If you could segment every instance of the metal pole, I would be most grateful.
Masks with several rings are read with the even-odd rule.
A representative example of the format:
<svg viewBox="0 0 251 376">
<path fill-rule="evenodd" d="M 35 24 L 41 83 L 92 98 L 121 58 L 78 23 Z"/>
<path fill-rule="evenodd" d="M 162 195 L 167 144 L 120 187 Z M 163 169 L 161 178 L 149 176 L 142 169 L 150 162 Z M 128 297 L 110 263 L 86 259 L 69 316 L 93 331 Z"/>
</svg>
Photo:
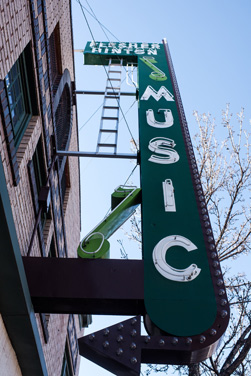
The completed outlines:
<svg viewBox="0 0 251 376">
<path fill-rule="evenodd" d="M 76 90 L 75 89 L 74 94 L 80 94 L 97 95 L 103 95 L 106 93 L 103 91 L 96 91 L 80 90 Z M 136 92 L 121 92 L 120 95 L 125 96 L 136 96 Z M 113 94 L 112 90 L 110 93 L 108 90 L 107 94 Z"/>
<path fill-rule="evenodd" d="M 56 153 L 56 155 L 60 156 L 64 156 L 83 157 L 102 158 L 109 158 L 128 159 L 138 159 L 138 155 L 136 154 L 123 154 L 101 153 L 91 152 L 73 151 L 69 151 L 57 150 Z"/>
</svg>

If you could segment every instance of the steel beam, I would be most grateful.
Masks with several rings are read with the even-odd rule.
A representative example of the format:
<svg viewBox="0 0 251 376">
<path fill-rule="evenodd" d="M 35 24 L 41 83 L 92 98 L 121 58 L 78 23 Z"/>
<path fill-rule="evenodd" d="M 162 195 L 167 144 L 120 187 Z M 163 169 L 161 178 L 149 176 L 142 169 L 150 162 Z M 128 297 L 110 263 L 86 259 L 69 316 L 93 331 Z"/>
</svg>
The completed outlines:
<svg viewBox="0 0 251 376">
<path fill-rule="evenodd" d="M 143 260 L 113 260 L 99 259 L 95 260 L 75 258 L 55 258 L 23 257 L 23 261 L 30 292 L 31 297 L 35 312 L 59 313 L 117 315 L 144 315 L 145 311 L 144 305 L 143 268 Z"/>
<path fill-rule="evenodd" d="M 137 159 L 139 155 L 135 154 L 127 154 L 119 153 L 121 154 L 107 153 L 103 153 L 89 152 L 75 151 L 71 151 L 57 150 L 56 153 L 59 156 L 71 156 L 78 157 L 105 158 L 109 158 L 128 159 Z"/>
<path fill-rule="evenodd" d="M 80 90 L 76 90 L 75 89 L 74 94 L 78 94 L 95 95 L 105 95 L 105 92 L 103 91 L 96 91 Z M 120 95 L 123 96 L 136 96 L 136 92 L 120 92 Z M 110 94 L 114 94 L 114 92 L 113 91 L 109 91 L 107 92 L 108 96 Z"/>
</svg>

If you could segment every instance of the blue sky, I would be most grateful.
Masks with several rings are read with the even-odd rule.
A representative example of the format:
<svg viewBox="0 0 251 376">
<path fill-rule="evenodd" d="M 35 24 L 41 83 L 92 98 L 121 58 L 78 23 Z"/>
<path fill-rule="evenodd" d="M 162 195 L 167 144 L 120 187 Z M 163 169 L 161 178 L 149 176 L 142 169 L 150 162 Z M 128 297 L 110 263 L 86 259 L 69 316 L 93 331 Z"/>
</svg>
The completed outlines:
<svg viewBox="0 0 251 376">
<path fill-rule="evenodd" d="M 85 11 L 89 26 L 87 24 L 77 0 L 72 0 L 73 15 L 74 49 L 84 49 L 86 42 L 92 39 L 91 31 L 96 41 L 107 41 L 107 35 L 110 41 L 133 42 L 161 42 L 163 38 L 167 39 L 169 46 L 187 119 L 192 134 L 196 131 L 196 125 L 192 114 L 195 109 L 200 113 L 209 112 L 215 116 L 219 129 L 221 112 L 226 103 L 230 103 L 230 108 L 234 115 L 244 106 L 246 120 L 251 118 L 250 100 L 251 96 L 251 52 L 250 45 L 251 25 L 250 21 L 251 7 L 251 0 L 171 0 L 148 2 L 140 0 L 132 1 L 116 1 L 81 0 L 84 7 L 91 12 L 90 5 L 97 18 L 105 27 L 106 36 L 97 21 Z M 110 194 L 117 185 L 123 184 L 129 175 L 134 165 L 129 162 L 86 159 L 81 161 L 82 210 L 82 234 L 84 235 L 103 218 L 110 205 Z M 99 112 L 84 126 L 84 124 L 102 102 L 102 97 L 88 98 L 78 97 L 78 115 L 79 127 L 83 127 L 80 131 L 80 150 L 95 151 L 96 138 L 100 120 Z M 83 65 L 83 55 L 75 52 L 76 72 L 76 89 L 88 89 L 103 90 L 106 82 L 105 75 L 101 67 L 87 67 Z M 111 374 L 100 368 L 92 367 L 84 360 L 80 375 L 104 376 Z M 134 105 L 132 112 L 128 112 L 128 121 L 134 135 L 137 139 L 137 105 Z M 108 317 L 99 319 L 94 318 L 94 324 L 91 328 L 92 332 L 113 323 Z M 129 137 L 121 123 L 122 140 L 121 151 L 130 153 Z M 118 245 L 115 239 L 112 244 L 117 253 L 114 257 L 119 257 Z M 125 111 L 133 104 L 132 100 L 124 103 Z M 137 171 L 132 177 L 133 183 L 138 184 Z M 134 247 L 131 243 L 127 243 L 131 251 Z M 138 258 L 137 249 L 132 256 Z M 121 232 L 117 237 L 122 238 L 125 234 Z"/>
</svg>

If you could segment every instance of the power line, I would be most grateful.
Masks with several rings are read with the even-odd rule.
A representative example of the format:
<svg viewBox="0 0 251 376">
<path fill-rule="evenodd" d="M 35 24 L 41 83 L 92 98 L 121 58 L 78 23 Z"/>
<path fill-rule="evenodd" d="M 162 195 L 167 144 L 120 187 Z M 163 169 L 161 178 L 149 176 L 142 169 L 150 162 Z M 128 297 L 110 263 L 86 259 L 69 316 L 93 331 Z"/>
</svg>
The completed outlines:
<svg viewBox="0 0 251 376">
<path fill-rule="evenodd" d="M 106 27 L 99 21 L 90 5 L 89 4 L 87 0 L 85 0 L 87 3 L 93 14 L 90 13 L 87 8 L 83 6 L 80 0 L 76 0 L 80 6 L 91 34 L 91 35 L 96 47 L 96 42 L 94 37 L 91 31 L 91 29 L 84 12 L 84 8 L 88 13 L 88 14 L 96 20 L 100 26 L 104 33 L 108 41 L 110 42 L 110 40 L 108 36 L 104 30 L 105 29 L 119 42 L 121 41 Z M 119 61 L 119 54 L 118 56 L 115 52 L 115 56 Z M 135 88 L 137 88 L 136 87 L 135 83 L 131 80 L 131 81 Z M 107 73 L 106 69 L 103 64 L 102 64 L 106 72 L 107 75 Z M 100 57 L 101 60 L 101 56 L 98 52 L 98 54 Z"/>
<path fill-rule="evenodd" d="M 138 165 L 136 164 L 132 170 L 130 174 L 124 184 L 124 187 L 128 181 L 133 174 Z"/>
<path fill-rule="evenodd" d="M 93 11 L 92 10 L 93 14 L 90 13 L 87 8 L 83 6 L 80 2 L 80 0 L 76 0 L 82 8 L 84 8 L 90 16 L 94 18 L 100 25 L 101 26 L 107 30 L 118 42 L 120 42 L 118 38 L 105 26 L 98 20 Z M 108 40 L 110 39 L 108 38 L 107 38 Z"/>
<path fill-rule="evenodd" d="M 99 21 L 92 8 L 88 2 L 89 1 L 85 0 L 90 9 L 92 13 L 92 17 L 97 21 L 105 35 L 108 41 L 111 42 L 107 34 L 104 29 L 106 29 L 110 34 L 114 36 L 115 39 L 119 42 L 121 41 L 107 28 Z M 135 83 L 134 83 L 131 78 L 131 81 L 135 88 L 136 88 L 136 87 Z M 115 54 L 115 56 L 116 56 L 119 61 L 119 55 L 117 55 Z M 88 13 L 91 15 L 91 14 L 89 11 Z"/>
<path fill-rule="evenodd" d="M 79 129 L 79 133 L 92 118 L 98 111 L 102 106 L 103 104 L 102 102 L 101 104 L 88 119 Z"/>
<path fill-rule="evenodd" d="M 101 103 L 101 104 L 93 113 L 83 125 L 79 128 L 79 132 L 86 126 L 84 125 L 88 125 L 87 124 L 99 110 L 102 107 L 103 103 Z M 136 102 L 136 100 L 135 100 L 126 112 L 125 115 L 127 114 L 134 105 Z M 122 82 L 122 84 L 125 80 L 125 77 Z M 130 129 L 128 129 L 130 134 L 131 134 Z M 121 118 L 120 121 L 118 122 L 121 122 Z M 132 138 L 132 135 L 131 136 Z"/>
<path fill-rule="evenodd" d="M 88 22 L 87 18 L 84 11 L 84 7 L 81 2 L 80 0 L 76 0 L 80 6 L 84 17 L 93 40 L 96 47 L 96 42 L 90 26 Z M 117 98 L 118 105 L 120 109 L 122 115 L 124 119 L 130 134 L 137 150 L 138 152 L 138 147 L 136 142 L 133 136 L 128 123 L 126 119 L 123 111 Z M 108 78 L 109 78 L 108 73 L 106 67 L 102 64 Z M 98 21 L 98 20 L 93 11 L 91 7 L 91 9 L 92 11 L 95 17 L 94 17 L 100 25 L 102 24 Z M 101 55 L 99 52 L 98 55 L 102 61 Z M 113 87 L 113 92 L 115 93 L 114 89 Z M 109 38 L 108 39 L 109 41 Z"/>
<path fill-rule="evenodd" d="M 109 40 L 108 36 L 104 30 L 105 27 L 101 23 L 96 16 L 93 10 L 87 0 L 85 0 L 91 11 L 95 20 L 97 21 L 105 35 L 108 40 Z M 109 32 L 112 35 L 119 41 L 115 36 L 114 34 L 113 34 L 106 28 Z"/>
</svg>

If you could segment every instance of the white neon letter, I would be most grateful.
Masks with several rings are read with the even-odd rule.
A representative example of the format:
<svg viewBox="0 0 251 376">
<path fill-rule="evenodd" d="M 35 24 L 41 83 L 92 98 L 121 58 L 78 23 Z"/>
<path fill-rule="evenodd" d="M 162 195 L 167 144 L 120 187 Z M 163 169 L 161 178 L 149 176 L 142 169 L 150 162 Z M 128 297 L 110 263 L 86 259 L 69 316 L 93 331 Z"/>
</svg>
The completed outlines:
<svg viewBox="0 0 251 376">
<path fill-rule="evenodd" d="M 163 189 L 164 205 L 166 213 L 167 212 L 176 212 L 176 209 L 174 191 L 173 184 L 171 179 L 167 179 L 162 183 Z"/>
<path fill-rule="evenodd" d="M 157 55 L 157 51 L 158 50 L 154 49 L 150 48 L 152 49 L 148 49 L 147 52 L 148 55 Z"/>
<path fill-rule="evenodd" d="M 159 101 L 163 96 L 166 100 L 167 101 L 174 101 L 174 97 L 172 93 L 168 91 L 168 90 L 166 87 L 162 86 L 161 87 L 158 91 L 158 93 L 155 89 L 154 90 L 152 86 L 148 85 L 144 93 L 141 98 L 141 100 L 148 100 L 151 96 L 157 101 Z"/>
<path fill-rule="evenodd" d="M 169 109 L 158 109 L 158 114 L 160 111 L 164 111 L 165 122 L 159 122 L 155 120 L 155 118 L 154 113 L 152 109 L 148 109 L 146 112 L 146 116 L 148 125 L 158 128 L 167 128 L 173 125 L 174 121 L 172 113 L 173 112 Z"/>
<path fill-rule="evenodd" d="M 174 246 L 179 246 L 185 248 L 189 252 L 194 250 L 198 248 L 191 242 L 191 241 L 184 237 L 179 235 L 174 235 L 163 238 L 156 246 L 153 251 L 153 261 L 156 268 L 161 275 L 170 280 L 178 282 L 189 282 L 196 278 L 200 273 L 201 269 L 197 267 L 197 264 L 192 264 L 188 267 L 184 269 L 179 269 L 171 267 L 166 261 L 166 253 L 168 249 Z"/>
<path fill-rule="evenodd" d="M 168 138 L 162 137 L 157 137 L 150 140 L 148 147 L 149 149 L 150 150 L 158 154 L 160 154 L 164 156 L 153 155 L 148 159 L 149 161 L 160 164 L 171 164 L 179 161 L 179 154 L 172 148 L 176 146 L 174 140 Z"/>
</svg>

